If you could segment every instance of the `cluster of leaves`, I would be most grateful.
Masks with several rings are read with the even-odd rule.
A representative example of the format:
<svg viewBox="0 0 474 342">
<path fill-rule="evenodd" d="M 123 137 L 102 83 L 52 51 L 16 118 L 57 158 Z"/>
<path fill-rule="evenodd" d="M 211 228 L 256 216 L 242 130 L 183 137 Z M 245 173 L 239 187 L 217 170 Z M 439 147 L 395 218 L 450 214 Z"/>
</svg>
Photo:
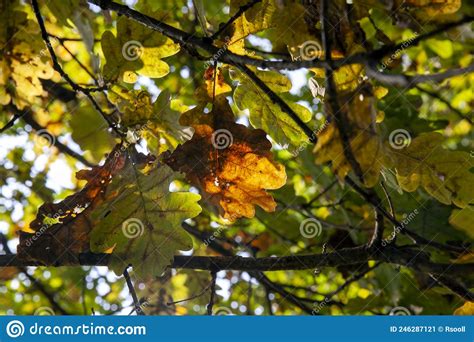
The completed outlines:
<svg viewBox="0 0 474 342">
<path fill-rule="evenodd" d="M 211 1 L 138 1 L 133 8 L 169 26 L 201 37 L 219 33 L 208 41 L 219 51 L 209 63 L 202 58 L 206 53 L 171 38 L 125 16 L 99 9 L 83 0 L 52 0 L 40 9 L 55 56 L 71 82 L 84 88 L 105 89 L 91 92 L 95 102 L 74 91 L 52 64 L 35 12 L 25 2 L 0 0 L 4 25 L 1 30 L 0 128 L 19 118 L 0 138 L 10 148 L 0 151 L 0 223 L 5 221 L 6 235 L 14 240 L 19 234 L 18 255 L 23 260 L 49 265 L 78 265 L 84 253 L 111 253 L 109 268 L 119 277 L 131 263 L 149 314 L 203 314 L 207 295 L 172 305 L 173 300 L 191 297 L 209 288 L 209 273 L 169 269 L 175 255 L 192 249 L 192 255 L 239 254 L 257 257 L 317 253 L 362 245 L 370 239 L 375 220 L 372 206 L 345 187 L 345 178 L 358 172 L 344 150 L 348 145 L 362 173 L 362 185 L 385 198 L 386 192 L 395 209 L 395 218 L 429 240 L 466 247 L 474 240 L 474 167 L 472 131 L 473 73 L 459 76 L 441 82 L 404 89 L 370 80 L 366 65 L 353 63 L 334 70 L 337 109 L 326 93 L 314 95 L 306 84 L 324 83 L 325 69 L 314 68 L 298 73 L 247 67 L 318 137 L 314 147 L 300 124 L 240 67 L 216 62 L 221 55 L 230 53 L 262 60 L 271 56 L 294 62 L 324 57 L 324 50 L 307 51 L 308 42 L 321 48 L 321 7 L 303 1 L 249 0 Z M 383 264 L 338 292 L 339 286 L 373 261 L 357 267 L 340 267 L 314 271 L 281 271 L 268 273 L 267 283 L 248 272 L 219 272 L 219 306 L 235 313 L 302 313 L 302 309 L 285 300 L 282 290 L 313 303 L 319 314 L 387 313 L 391 307 L 405 306 L 413 312 L 427 314 L 452 313 L 463 302 L 435 285 L 429 276 Z M 394 1 L 390 8 L 372 0 L 347 5 L 345 0 L 330 1 L 328 39 L 333 42 L 332 59 L 366 53 L 413 37 L 474 12 L 472 5 L 459 1 Z M 121 310 L 123 280 L 94 268 L 26 272 L 16 268 L 5 274 L 1 291 L 21 292 L 20 300 L 13 294 L 1 300 L 1 311 L 30 314 L 40 307 L 53 305 L 58 313 L 82 313 L 95 306 L 106 313 Z M 453 29 L 379 61 L 389 73 L 428 74 L 473 64 L 467 47 L 470 30 Z M 301 233 L 301 223 L 308 219 L 317 220 L 324 229 L 311 237 Z M 451 255 L 435 254 L 440 262 L 472 262 L 473 254 Z M 70 149 L 76 150 L 91 167 L 83 170 Z M 403 129 L 407 140 L 394 142 L 392 133 Z M 339 113 L 348 131 L 344 138 L 336 121 Z M 49 290 L 58 295 L 36 299 L 36 290 L 45 294 Z M 93 290 L 103 284 L 107 287 L 98 300 Z M 326 295 L 335 292 L 334 301 L 323 305 Z M 70 179 L 53 171 L 59 168 L 70 173 Z M 403 236 L 396 236 L 399 245 L 409 241 Z M 31 303 L 21 308 L 18 301 Z M 467 287 L 474 283 L 466 276 Z"/>
</svg>

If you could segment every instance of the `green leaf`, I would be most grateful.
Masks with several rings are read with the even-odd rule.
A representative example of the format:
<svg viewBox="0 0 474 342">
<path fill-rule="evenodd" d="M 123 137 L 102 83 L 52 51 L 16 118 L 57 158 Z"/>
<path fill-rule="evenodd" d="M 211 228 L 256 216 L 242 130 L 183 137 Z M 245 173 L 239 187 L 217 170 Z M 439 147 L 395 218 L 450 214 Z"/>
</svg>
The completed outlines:
<svg viewBox="0 0 474 342">
<path fill-rule="evenodd" d="M 474 206 L 468 206 L 461 210 L 457 209 L 453 210 L 449 219 L 449 223 L 456 228 L 466 233 L 470 238 L 474 238 Z"/>
<path fill-rule="evenodd" d="M 72 114 L 72 118 L 69 123 L 72 132 L 71 135 L 73 140 L 85 151 L 89 151 L 93 158 L 96 162 L 100 161 L 104 156 L 104 154 L 110 152 L 110 151 L 114 145 L 114 140 L 111 135 L 107 132 L 108 126 L 107 122 L 89 105 L 81 107 Z"/>
<path fill-rule="evenodd" d="M 181 226 L 182 221 L 196 216 L 201 212 L 201 208 L 197 203 L 200 198 L 198 194 L 179 192 L 169 192 L 169 186 L 175 174 L 168 166 L 159 164 L 148 171 L 140 171 L 130 161 L 121 173 L 112 180 L 105 194 L 105 201 L 90 215 L 95 222 L 91 237 L 91 250 L 95 252 L 104 252 L 112 248 L 114 257 L 110 266 L 117 275 L 121 275 L 127 265 L 132 264 L 136 273 L 141 276 L 159 276 L 172 262 L 175 253 L 179 250 L 188 250 L 192 248 L 192 240 Z"/>
<path fill-rule="evenodd" d="M 448 59 L 452 57 L 453 51 L 453 44 L 450 40 L 445 40 L 431 39 L 426 41 L 426 45 L 434 52 L 441 57 L 445 59 Z"/>
<path fill-rule="evenodd" d="M 290 145 L 297 147 L 308 141 L 302 129 L 297 125 L 289 115 L 281 110 L 280 106 L 272 102 L 268 97 L 261 89 L 254 85 L 252 81 L 242 76 L 234 77 L 240 81 L 240 82 L 234 93 L 234 100 L 237 106 L 241 110 L 248 109 L 250 114 L 250 123 L 256 128 L 262 129 L 266 132 L 278 143 L 282 145 Z M 274 91 L 278 93 L 283 93 L 288 92 L 291 88 L 291 82 L 284 76 L 275 72 L 256 71 L 256 75 Z M 304 106 L 294 103 L 289 103 L 290 108 L 300 117 L 303 122 L 309 122 L 312 116 L 311 112 Z"/>
<path fill-rule="evenodd" d="M 179 125 L 180 113 L 170 108 L 172 100 L 169 91 L 166 90 L 161 92 L 156 101 L 152 103 L 151 96 L 146 90 L 129 90 L 123 87 L 115 86 L 109 91 L 108 96 L 109 100 L 118 107 L 121 114 L 121 123 L 126 127 L 134 129 L 147 141 L 148 149 L 157 155 L 167 150 L 176 148 L 181 143 L 191 138 L 191 131 L 190 127 Z"/>
</svg>

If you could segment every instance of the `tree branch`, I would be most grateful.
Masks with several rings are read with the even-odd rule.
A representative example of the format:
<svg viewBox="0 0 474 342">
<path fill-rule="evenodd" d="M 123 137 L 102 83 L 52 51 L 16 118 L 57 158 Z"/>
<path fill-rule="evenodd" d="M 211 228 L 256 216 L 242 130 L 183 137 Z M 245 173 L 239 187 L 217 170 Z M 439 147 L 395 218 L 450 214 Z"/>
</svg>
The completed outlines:
<svg viewBox="0 0 474 342">
<path fill-rule="evenodd" d="M 453 106 L 449 101 L 445 99 L 439 94 L 423 88 L 417 85 L 415 88 L 420 91 L 441 102 L 447 106 L 450 110 L 456 114 L 462 119 L 466 120 L 467 121 L 472 125 L 473 123 L 472 119 Z"/>
<path fill-rule="evenodd" d="M 45 296 L 51 305 L 52 309 L 56 311 L 62 315 L 70 315 L 56 300 L 52 292 L 46 288 L 46 286 L 32 275 L 30 275 L 25 267 L 19 267 L 19 269 L 31 282 L 36 289 Z M 0 233 L 0 242 L 2 245 L 4 250 L 7 255 L 13 255 L 8 245 L 7 237 L 2 233 Z"/>
<path fill-rule="evenodd" d="M 88 0 L 88 2 L 97 6 L 105 10 L 111 10 L 138 22 L 151 29 L 159 32 L 170 38 L 176 42 L 185 45 L 190 45 L 196 48 L 204 49 L 212 55 L 215 55 L 220 49 L 212 45 L 212 40 L 206 37 L 201 37 L 189 34 L 158 20 L 143 14 L 128 7 L 109 0 Z M 431 32 L 419 36 L 407 42 L 402 42 L 398 44 L 385 46 L 370 53 L 359 53 L 343 58 L 336 59 L 332 61 L 332 68 L 338 68 L 345 65 L 357 63 L 365 64 L 370 59 L 377 60 L 390 53 L 397 50 L 405 44 L 410 43 L 413 45 L 421 41 L 460 25 L 470 22 L 474 20 L 472 16 L 467 16 L 459 21 L 448 23 Z M 328 66 L 327 61 L 318 59 L 303 61 L 271 61 L 258 59 L 246 56 L 237 55 L 229 51 L 221 51 L 218 57 L 219 61 L 233 65 L 241 64 L 250 65 L 266 69 L 266 68 L 280 70 L 294 70 L 304 68 L 324 68 Z"/>
<path fill-rule="evenodd" d="M 210 293 L 210 297 L 209 302 L 207 306 L 207 313 L 208 315 L 212 315 L 213 313 L 213 309 L 215 297 L 216 281 L 217 275 L 216 271 L 211 271 L 211 280 Z"/>
<path fill-rule="evenodd" d="M 242 64 L 238 64 L 237 67 L 253 81 L 268 97 L 273 103 L 278 105 L 282 110 L 284 112 L 288 114 L 291 118 L 303 131 L 307 136 L 311 142 L 315 143 L 317 139 L 315 132 L 308 127 L 300 118 L 289 106 L 285 101 L 284 101 L 274 92 L 251 70 L 246 66 Z"/>
<path fill-rule="evenodd" d="M 321 0 L 321 22 L 322 42 L 325 58 L 328 64 L 325 68 L 326 84 L 328 91 L 328 98 L 329 106 L 325 105 L 325 109 L 328 111 L 327 116 L 332 118 L 336 125 L 340 134 L 344 155 L 361 183 L 364 183 L 362 170 L 352 151 L 352 148 L 350 144 L 350 130 L 348 126 L 348 119 L 347 115 L 340 106 L 337 96 L 337 89 L 333 75 L 333 69 L 331 51 L 331 42 L 329 32 L 329 25 L 330 25 L 328 17 L 329 4 L 328 0 Z"/>
<path fill-rule="evenodd" d="M 129 268 L 127 267 L 126 267 L 123 273 L 124 277 L 125 277 L 126 283 L 133 300 L 134 304 L 135 311 L 137 312 L 137 315 L 145 315 L 145 314 L 142 309 L 135 290 L 129 274 L 127 269 Z"/>
<path fill-rule="evenodd" d="M 53 67 L 62 77 L 73 89 L 74 91 L 83 93 L 88 99 L 109 125 L 119 136 L 123 137 L 125 135 L 118 128 L 115 122 L 114 123 L 110 116 L 103 112 L 103 111 L 95 99 L 91 94 L 91 92 L 100 91 L 104 89 L 100 88 L 85 88 L 80 86 L 71 79 L 67 73 L 65 73 L 58 61 L 58 59 L 55 53 L 53 48 L 42 17 L 37 0 L 32 0 L 33 10 L 37 19 L 41 32 L 41 36 L 45 43 L 48 51 L 51 57 L 53 63 Z"/>
<path fill-rule="evenodd" d="M 472 22 L 474 19 L 474 17 L 469 15 L 464 17 L 458 21 L 450 22 L 440 25 L 434 30 L 417 36 L 411 39 L 395 44 L 382 46 L 382 47 L 369 53 L 370 59 L 375 60 L 379 60 L 385 56 L 398 50 L 405 49 L 411 46 L 415 46 L 422 41 L 449 30 L 456 27 Z"/>
<path fill-rule="evenodd" d="M 400 228 L 400 233 L 404 234 L 412 239 L 413 242 L 420 244 L 434 247 L 443 250 L 457 253 L 458 254 L 467 252 L 466 249 L 461 247 L 439 243 L 435 241 L 429 240 L 423 237 L 416 233 L 409 230 L 405 227 L 393 216 L 386 211 L 381 205 L 380 198 L 373 196 L 377 194 L 374 192 L 367 192 L 354 182 L 350 177 L 346 177 L 345 182 L 365 199 L 369 203 L 379 210 L 384 217 L 388 219 L 391 223 Z"/>
<path fill-rule="evenodd" d="M 381 72 L 377 70 L 377 66 L 373 63 L 367 63 L 367 67 L 366 71 L 368 76 L 384 84 L 397 87 L 402 87 L 407 88 L 416 86 L 418 84 L 428 82 L 441 82 L 449 78 L 470 73 L 474 71 L 474 63 L 464 68 L 460 68 L 450 69 L 444 72 L 434 74 L 422 75 L 389 74 Z"/>
<path fill-rule="evenodd" d="M 474 293 L 473 293 L 468 289 L 454 280 L 452 278 L 441 275 L 436 275 L 430 274 L 430 277 L 442 286 L 457 294 L 458 296 L 467 301 L 474 301 Z"/>
<path fill-rule="evenodd" d="M 333 267 L 358 264 L 372 260 L 386 262 L 401 266 L 405 266 L 426 273 L 441 274 L 445 273 L 453 276 L 464 275 L 474 270 L 474 264 L 454 264 L 434 263 L 429 260 L 427 255 L 416 249 L 400 248 L 393 246 L 388 246 L 384 249 L 384 253 L 374 253 L 364 245 L 352 248 L 345 248 L 331 253 L 287 256 L 281 257 L 268 257 L 256 258 L 236 256 L 209 257 L 205 256 L 175 256 L 171 268 L 202 270 L 213 271 L 211 270 L 262 271 L 302 270 L 326 267 Z M 15 266 L 48 266 L 52 267 L 67 266 L 74 266 L 60 264 L 44 265 L 36 261 L 20 258 L 16 255 L 0 255 L 0 267 Z M 79 262 L 76 266 L 107 266 L 113 255 L 105 254 L 82 253 L 78 257 Z"/>
<path fill-rule="evenodd" d="M 251 8 L 258 3 L 259 3 L 263 0 L 252 0 L 246 4 L 241 6 L 240 7 L 236 13 L 224 24 L 219 27 L 218 31 L 217 31 L 209 38 L 214 39 L 215 39 L 223 32 L 236 20 L 246 11 Z"/>
</svg>

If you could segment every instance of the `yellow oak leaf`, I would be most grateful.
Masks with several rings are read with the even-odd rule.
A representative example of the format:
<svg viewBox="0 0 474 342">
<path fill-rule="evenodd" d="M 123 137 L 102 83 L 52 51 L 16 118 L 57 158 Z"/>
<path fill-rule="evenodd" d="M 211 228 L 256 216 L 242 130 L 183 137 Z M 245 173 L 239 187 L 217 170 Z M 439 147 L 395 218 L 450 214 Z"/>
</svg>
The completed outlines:
<svg viewBox="0 0 474 342">
<path fill-rule="evenodd" d="M 347 117 L 351 130 L 349 138 L 351 148 L 355 158 L 359 164 L 363 173 L 364 182 L 367 187 L 373 187 L 378 181 L 383 164 L 384 158 L 384 147 L 377 134 L 376 127 L 376 114 L 372 97 L 357 96 L 347 100 L 340 96 L 339 100 L 344 103 L 341 107 L 341 111 L 347 112 Z M 314 150 L 317 165 L 332 162 L 332 167 L 336 172 L 339 178 L 342 179 L 346 177 L 352 169 L 350 164 L 344 155 L 343 146 L 338 128 L 334 122 L 330 122 L 318 136 L 318 140 Z"/>
<path fill-rule="evenodd" d="M 118 20 L 116 37 L 111 31 L 106 31 L 102 36 L 101 42 L 102 48 L 106 62 L 103 69 L 105 79 L 110 80 L 114 80 L 118 78 L 128 83 L 135 83 L 140 75 L 152 78 L 159 78 L 169 74 L 169 65 L 161 59 L 174 55 L 179 51 L 180 47 L 170 39 L 140 24 L 127 19 Z"/>
<path fill-rule="evenodd" d="M 415 191 L 421 185 L 428 193 L 439 201 L 447 205 L 454 204 L 459 207 L 464 208 L 474 201 L 474 175 L 470 170 L 474 165 L 474 160 L 467 152 L 457 151 L 450 151 L 442 148 L 442 144 L 444 140 L 442 135 L 435 132 L 421 134 L 410 142 L 410 144 L 402 149 L 391 148 L 389 156 L 397 173 L 396 175 L 402 189 L 409 192 Z"/>
<path fill-rule="evenodd" d="M 456 315 L 474 315 L 474 302 L 467 301 L 469 302 L 466 302 L 460 307 L 455 310 L 453 314 Z"/>
</svg>

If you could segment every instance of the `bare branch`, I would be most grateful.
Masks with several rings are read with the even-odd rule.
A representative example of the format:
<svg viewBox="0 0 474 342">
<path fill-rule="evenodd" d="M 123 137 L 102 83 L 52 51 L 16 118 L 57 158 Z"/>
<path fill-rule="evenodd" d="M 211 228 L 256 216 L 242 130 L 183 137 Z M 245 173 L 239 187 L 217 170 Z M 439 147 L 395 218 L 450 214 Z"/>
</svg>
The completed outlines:
<svg viewBox="0 0 474 342">
<path fill-rule="evenodd" d="M 389 74 L 377 70 L 377 66 L 373 63 L 367 63 L 367 76 L 368 76 L 384 84 L 399 87 L 407 88 L 416 86 L 417 84 L 429 82 L 435 82 L 439 83 L 449 78 L 470 73 L 474 71 L 474 64 L 469 65 L 468 67 L 462 68 L 450 69 L 444 72 L 434 74 L 422 75 Z"/>
<path fill-rule="evenodd" d="M 125 136 L 118 128 L 115 122 L 114 123 L 110 116 L 103 112 L 103 111 L 95 99 L 91 94 L 91 92 L 100 91 L 104 89 L 96 88 L 85 88 L 80 86 L 71 79 L 67 73 L 65 73 L 58 61 L 57 57 L 52 46 L 49 35 L 48 34 L 39 8 L 37 0 L 32 0 L 32 6 L 40 28 L 42 37 L 46 45 L 52 61 L 54 70 L 56 70 L 62 77 L 76 92 L 80 92 L 84 94 L 113 130 L 120 136 Z"/>
<path fill-rule="evenodd" d="M 216 279 L 217 275 L 216 271 L 211 271 L 211 280 L 210 293 L 210 297 L 209 302 L 207 306 L 207 313 L 208 315 L 212 315 L 213 313 L 213 309 L 215 297 Z"/>
<path fill-rule="evenodd" d="M 474 293 L 473 293 L 462 285 L 457 282 L 453 279 L 452 278 L 441 275 L 436 275 L 430 274 L 430 277 L 442 286 L 445 287 L 455 293 L 461 298 L 467 301 L 474 301 Z"/>
<path fill-rule="evenodd" d="M 449 109 L 460 117 L 460 118 L 465 120 L 472 124 L 474 124 L 473 123 L 472 119 L 453 106 L 450 101 L 449 101 L 445 99 L 439 94 L 429 90 L 423 88 L 419 86 L 415 86 L 415 88 L 431 97 L 436 99 L 446 105 Z"/>
<path fill-rule="evenodd" d="M 384 249 L 384 253 L 374 253 L 364 245 L 358 247 L 341 249 L 334 252 L 321 254 L 295 255 L 279 257 L 265 257 L 257 258 L 234 256 L 211 257 L 203 256 L 175 256 L 171 268 L 202 270 L 269 271 L 294 270 L 300 270 L 358 264 L 366 262 L 370 260 L 381 261 L 412 268 L 425 273 L 457 275 L 464 275 L 473 269 L 474 264 L 454 264 L 434 263 L 429 260 L 427 255 L 417 249 L 403 248 L 388 246 Z M 105 254 L 82 253 L 78 257 L 78 265 L 89 266 L 107 266 L 113 255 Z M 38 262 L 20 258 L 15 255 L 0 255 L 0 266 L 47 266 L 58 267 L 62 264 L 44 265 Z"/>
<path fill-rule="evenodd" d="M 259 3 L 263 0 L 252 0 L 246 4 L 241 6 L 240 7 L 236 13 L 224 24 L 220 25 L 219 29 L 211 36 L 211 39 L 216 39 L 223 32 L 236 20 L 246 11 L 251 8 L 258 3 Z"/>
<path fill-rule="evenodd" d="M 132 282 L 130 276 L 128 272 L 128 267 L 126 267 L 123 273 L 124 277 L 125 277 L 126 283 L 133 300 L 134 304 L 134 308 L 137 313 L 137 315 L 145 315 L 145 314 L 142 309 Z"/>
<path fill-rule="evenodd" d="M 312 131 L 289 106 L 285 101 L 284 101 L 274 92 L 251 70 L 246 66 L 242 64 L 238 64 L 237 67 L 253 81 L 268 97 L 273 103 L 278 105 L 282 110 L 290 116 L 293 120 L 304 132 L 313 144 L 317 140 L 315 132 Z"/>
</svg>

